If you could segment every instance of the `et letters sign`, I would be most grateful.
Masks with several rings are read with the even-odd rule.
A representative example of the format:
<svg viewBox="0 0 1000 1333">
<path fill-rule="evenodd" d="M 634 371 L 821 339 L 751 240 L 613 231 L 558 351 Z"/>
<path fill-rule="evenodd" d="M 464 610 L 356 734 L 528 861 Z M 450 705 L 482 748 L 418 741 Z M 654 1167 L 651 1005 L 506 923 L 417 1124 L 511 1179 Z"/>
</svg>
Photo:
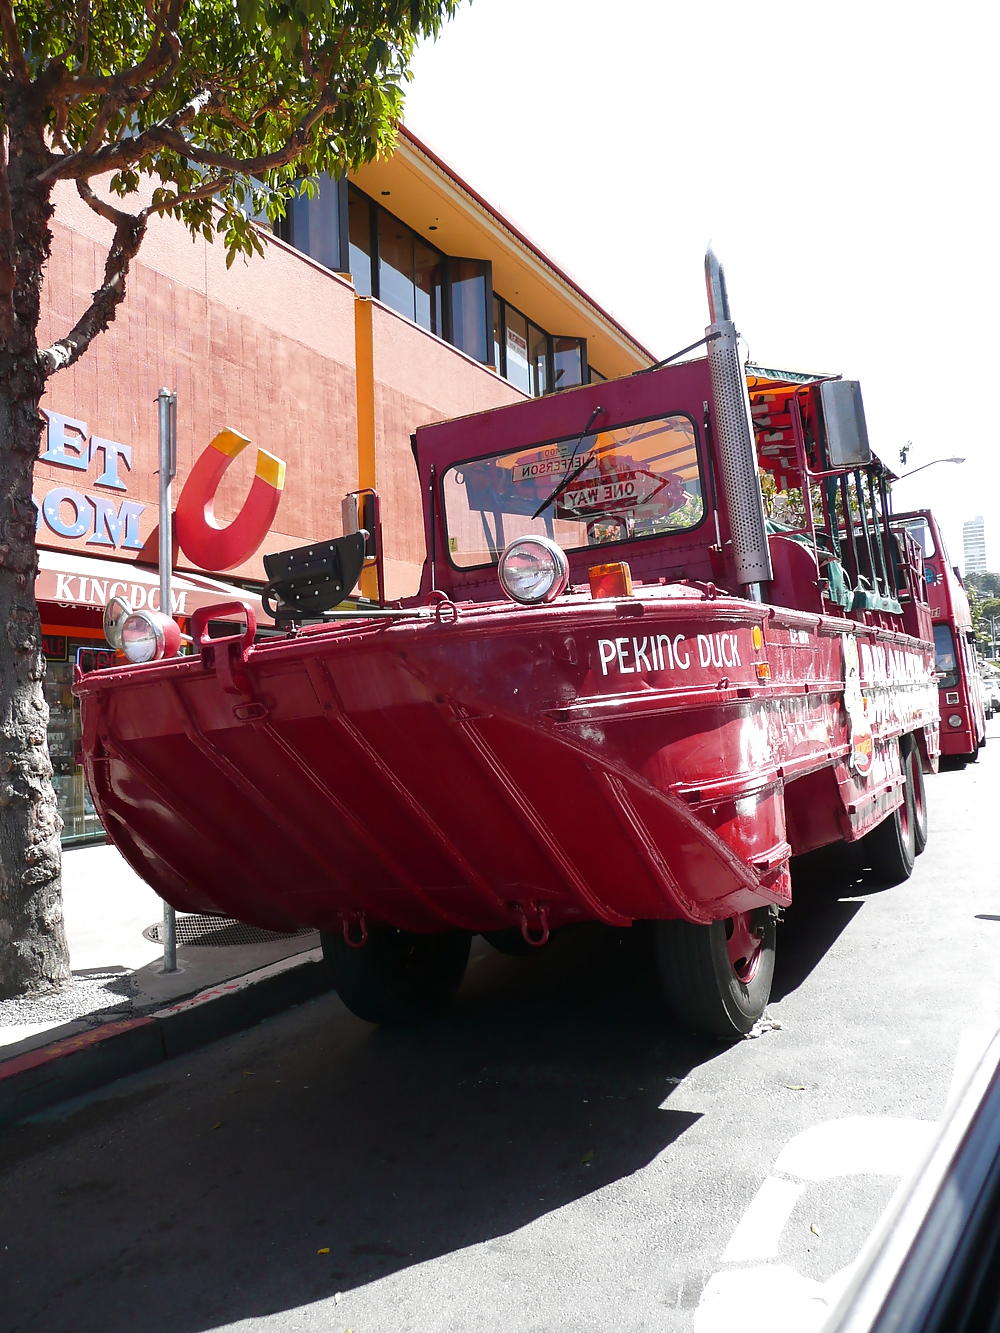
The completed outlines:
<svg viewBox="0 0 1000 1333">
<path fill-rule="evenodd" d="M 141 550 L 140 519 L 147 506 L 127 497 L 129 477 L 132 467 L 132 446 L 90 434 L 87 422 L 47 409 L 41 409 L 47 420 L 45 447 L 38 460 L 66 470 L 68 484 L 54 486 L 41 497 L 34 497 L 37 512 L 36 535 L 42 536 L 46 528 L 59 537 L 100 553 L 112 551 L 135 552 Z"/>
</svg>

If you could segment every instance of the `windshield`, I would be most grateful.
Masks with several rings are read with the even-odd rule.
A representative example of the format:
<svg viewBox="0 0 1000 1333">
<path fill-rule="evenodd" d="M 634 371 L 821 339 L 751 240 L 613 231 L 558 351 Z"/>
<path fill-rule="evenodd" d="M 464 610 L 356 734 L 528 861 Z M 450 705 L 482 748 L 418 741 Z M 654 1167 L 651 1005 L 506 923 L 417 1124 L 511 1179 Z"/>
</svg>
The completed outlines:
<svg viewBox="0 0 1000 1333">
<path fill-rule="evenodd" d="M 950 627 L 945 624 L 935 624 L 934 629 L 934 636 L 936 655 L 936 668 L 939 673 L 944 673 L 943 679 L 938 681 L 940 689 L 954 689 L 958 684 L 959 678 L 954 641 Z"/>
<path fill-rule="evenodd" d="M 925 560 L 936 555 L 935 547 L 930 527 L 923 516 L 905 520 L 903 525 L 917 543 L 921 546 Z"/>
<path fill-rule="evenodd" d="M 443 488 L 449 558 L 463 569 L 494 564 L 510 540 L 531 533 L 549 535 L 566 551 L 689 530 L 702 521 L 704 508 L 694 423 L 687 417 L 676 414 L 458 464 L 445 472 Z"/>
</svg>

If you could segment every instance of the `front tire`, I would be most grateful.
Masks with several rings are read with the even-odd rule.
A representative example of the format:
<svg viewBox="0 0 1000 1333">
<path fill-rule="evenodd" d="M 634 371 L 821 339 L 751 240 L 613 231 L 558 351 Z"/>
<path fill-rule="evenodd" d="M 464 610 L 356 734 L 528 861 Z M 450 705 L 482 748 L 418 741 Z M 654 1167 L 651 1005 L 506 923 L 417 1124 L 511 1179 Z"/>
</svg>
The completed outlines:
<svg viewBox="0 0 1000 1333">
<path fill-rule="evenodd" d="M 656 961 L 662 990 L 672 1013 L 684 1025 L 699 1034 L 729 1043 L 748 1033 L 764 1012 L 769 998 L 774 970 L 775 916 L 766 908 L 707 925 L 695 925 L 683 920 L 653 922 Z"/>
<path fill-rule="evenodd" d="M 863 839 L 865 853 L 874 876 L 879 882 L 889 886 L 900 884 L 909 878 L 914 867 L 916 847 L 913 794 L 907 750 L 901 747 L 901 766 L 906 779 L 903 802 Z"/>
<path fill-rule="evenodd" d="M 910 789 L 912 804 L 915 855 L 919 856 L 925 849 L 928 837 L 928 820 L 924 779 L 919 748 L 915 740 L 911 736 L 905 761 L 907 777 Z"/>
<path fill-rule="evenodd" d="M 340 933 L 320 933 L 324 956 L 333 974 L 334 986 L 347 1009 L 367 1022 L 389 1025 L 404 1025 L 421 1021 L 443 1010 L 455 995 L 463 979 L 471 947 L 471 934 L 459 930 L 436 934 L 418 934 L 383 926 L 368 927 L 368 941 L 360 948 L 352 948 Z"/>
</svg>

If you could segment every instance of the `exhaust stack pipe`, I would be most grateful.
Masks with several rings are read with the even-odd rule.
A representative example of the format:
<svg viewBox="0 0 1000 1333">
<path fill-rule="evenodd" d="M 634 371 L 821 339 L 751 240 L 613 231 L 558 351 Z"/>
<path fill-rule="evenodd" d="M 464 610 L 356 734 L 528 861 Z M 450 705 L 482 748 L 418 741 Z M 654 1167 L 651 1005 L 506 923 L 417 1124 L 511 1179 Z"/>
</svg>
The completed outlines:
<svg viewBox="0 0 1000 1333">
<path fill-rule="evenodd" d="M 740 583 L 748 586 L 749 596 L 756 601 L 763 601 L 761 584 L 772 581 L 772 573 L 746 378 L 739 356 L 736 327 L 731 317 L 723 267 L 709 245 L 705 259 L 706 283 L 711 323 L 707 329 L 709 366 L 719 454 L 729 516 L 737 578 Z"/>
</svg>

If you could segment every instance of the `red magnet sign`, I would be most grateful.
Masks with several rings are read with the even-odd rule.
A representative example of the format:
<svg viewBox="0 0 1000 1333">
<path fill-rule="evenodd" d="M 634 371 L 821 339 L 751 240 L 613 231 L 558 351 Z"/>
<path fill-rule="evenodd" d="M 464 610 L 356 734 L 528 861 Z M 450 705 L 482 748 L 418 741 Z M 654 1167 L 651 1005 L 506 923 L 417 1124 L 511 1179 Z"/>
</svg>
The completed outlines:
<svg viewBox="0 0 1000 1333">
<path fill-rule="evenodd" d="M 175 512 L 175 530 L 178 543 L 189 559 L 203 569 L 222 572 L 237 567 L 252 556 L 265 537 L 277 512 L 285 479 L 285 462 L 258 447 L 256 473 L 248 498 L 237 517 L 223 528 L 214 516 L 214 498 L 222 478 L 236 456 L 252 442 L 246 437 L 228 428 L 218 434 L 197 460 L 183 487 Z"/>
</svg>

